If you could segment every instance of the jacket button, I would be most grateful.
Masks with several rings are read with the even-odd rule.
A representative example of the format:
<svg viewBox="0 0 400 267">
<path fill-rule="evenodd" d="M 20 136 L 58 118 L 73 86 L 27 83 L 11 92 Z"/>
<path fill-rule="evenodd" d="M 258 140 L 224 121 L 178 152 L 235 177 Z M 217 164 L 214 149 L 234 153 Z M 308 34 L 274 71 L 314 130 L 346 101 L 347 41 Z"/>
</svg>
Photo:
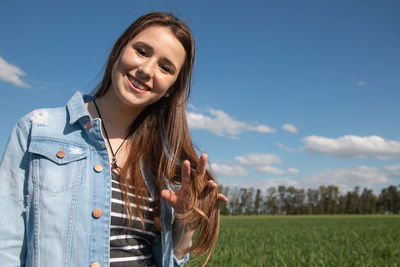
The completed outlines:
<svg viewBox="0 0 400 267">
<path fill-rule="evenodd" d="M 93 262 L 91 265 L 91 267 L 100 267 L 100 263 L 98 262 Z"/>
<path fill-rule="evenodd" d="M 65 157 L 66 153 L 63 151 L 61 150 L 57 152 L 56 155 L 59 159 L 61 159 Z"/>
<path fill-rule="evenodd" d="M 99 173 L 100 172 L 103 170 L 103 166 L 101 164 L 97 164 L 94 166 L 94 170 Z"/>
<path fill-rule="evenodd" d="M 93 217 L 96 218 L 100 218 L 102 215 L 102 210 L 99 208 L 95 209 L 92 213 Z"/>
<path fill-rule="evenodd" d="M 88 130 L 90 130 L 92 128 L 92 124 L 91 121 L 89 121 L 85 124 L 85 128 Z"/>
</svg>

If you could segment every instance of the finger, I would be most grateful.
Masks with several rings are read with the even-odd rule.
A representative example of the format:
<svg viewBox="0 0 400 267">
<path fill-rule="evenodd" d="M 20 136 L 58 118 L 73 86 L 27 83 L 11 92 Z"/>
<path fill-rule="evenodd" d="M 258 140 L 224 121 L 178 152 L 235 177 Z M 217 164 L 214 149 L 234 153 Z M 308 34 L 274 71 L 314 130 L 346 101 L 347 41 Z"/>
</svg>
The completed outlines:
<svg viewBox="0 0 400 267">
<path fill-rule="evenodd" d="M 175 205 L 176 207 L 177 199 L 176 195 L 171 192 L 170 190 L 165 189 L 161 191 L 161 195 L 170 205 L 174 207 Z"/>
<path fill-rule="evenodd" d="M 216 188 L 218 187 L 218 186 L 216 182 L 212 180 L 208 180 L 207 184 L 209 188 L 213 188 L 211 189 Z"/>
<path fill-rule="evenodd" d="M 188 194 L 189 190 L 190 180 L 191 173 L 190 166 L 190 162 L 187 160 L 185 160 L 182 165 L 181 172 L 181 187 L 179 192 L 182 194 Z"/>
<path fill-rule="evenodd" d="M 197 176 L 202 177 L 204 176 L 206 172 L 206 168 L 207 164 L 208 156 L 206 153 L 204 153 L 200 156 L 198 164 L 196 171 Z"/>
<path fill-rule="evenodd" d="M 228 202 L 228 198 L 222 194 L 218 194 L 218 201 L 226 203 Z"/>
</svg>

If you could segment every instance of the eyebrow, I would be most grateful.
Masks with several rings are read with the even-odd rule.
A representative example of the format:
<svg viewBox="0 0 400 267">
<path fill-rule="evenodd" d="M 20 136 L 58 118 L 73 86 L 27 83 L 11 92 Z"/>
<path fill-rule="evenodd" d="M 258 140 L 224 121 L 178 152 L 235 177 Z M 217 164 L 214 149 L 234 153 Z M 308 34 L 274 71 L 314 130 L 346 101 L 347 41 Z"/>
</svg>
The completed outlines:
<svg viewBox="0 0 400 267">
<path fill-rule="evenodd" d="M 154 48 L 148 44 L 144 42 L 137 42 L 133 44 L 134 47 L 138 46 L 142 46 L 146 49 L 153 53 L 154 52 Z M 171 68 L 173 68 L 174 73 L 177 69 L 175 64 L 169 59 L 165 57 L 162 57 L 164 58 L 160 58 L 168 65 L 170 65 Z"/>
</svg>

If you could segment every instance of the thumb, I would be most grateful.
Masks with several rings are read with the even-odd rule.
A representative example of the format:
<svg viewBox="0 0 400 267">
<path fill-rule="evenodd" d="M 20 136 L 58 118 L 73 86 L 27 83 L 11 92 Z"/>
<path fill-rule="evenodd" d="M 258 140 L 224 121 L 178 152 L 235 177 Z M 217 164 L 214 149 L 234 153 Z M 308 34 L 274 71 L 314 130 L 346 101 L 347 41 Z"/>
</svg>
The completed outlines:
<svg viewBox="0 0 400 267">
<path fill-rule="evenodd" d="M 177 198 L 174 193 L 173 193 L 169 190 L 165 189 L 161 191 L 161 196 L 167 201 L 168 201 L 171 206 L 175 206 L 173 205 L 177 202 Z"/>
</svg>

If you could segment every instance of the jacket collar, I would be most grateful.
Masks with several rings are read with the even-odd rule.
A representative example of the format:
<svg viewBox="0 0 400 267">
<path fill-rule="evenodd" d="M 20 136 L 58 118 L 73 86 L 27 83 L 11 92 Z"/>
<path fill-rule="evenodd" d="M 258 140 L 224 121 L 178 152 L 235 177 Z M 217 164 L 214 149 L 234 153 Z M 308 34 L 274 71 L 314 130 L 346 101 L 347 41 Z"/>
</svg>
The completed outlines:
<svg viewBox="0 0 400 267">
<path fill-rule="evenodd" d="M 90 120 L 90 115 L 85 105 L 86 102 L 91 102 L 94 98 L 93 96 L 85 95 L 78 91 L 71 98 L 67 103 L 67 109 L 70 117 L 69 121 L 71 125 L 73 124 L 80 119 L 86 117 Z"/>
</svg>

